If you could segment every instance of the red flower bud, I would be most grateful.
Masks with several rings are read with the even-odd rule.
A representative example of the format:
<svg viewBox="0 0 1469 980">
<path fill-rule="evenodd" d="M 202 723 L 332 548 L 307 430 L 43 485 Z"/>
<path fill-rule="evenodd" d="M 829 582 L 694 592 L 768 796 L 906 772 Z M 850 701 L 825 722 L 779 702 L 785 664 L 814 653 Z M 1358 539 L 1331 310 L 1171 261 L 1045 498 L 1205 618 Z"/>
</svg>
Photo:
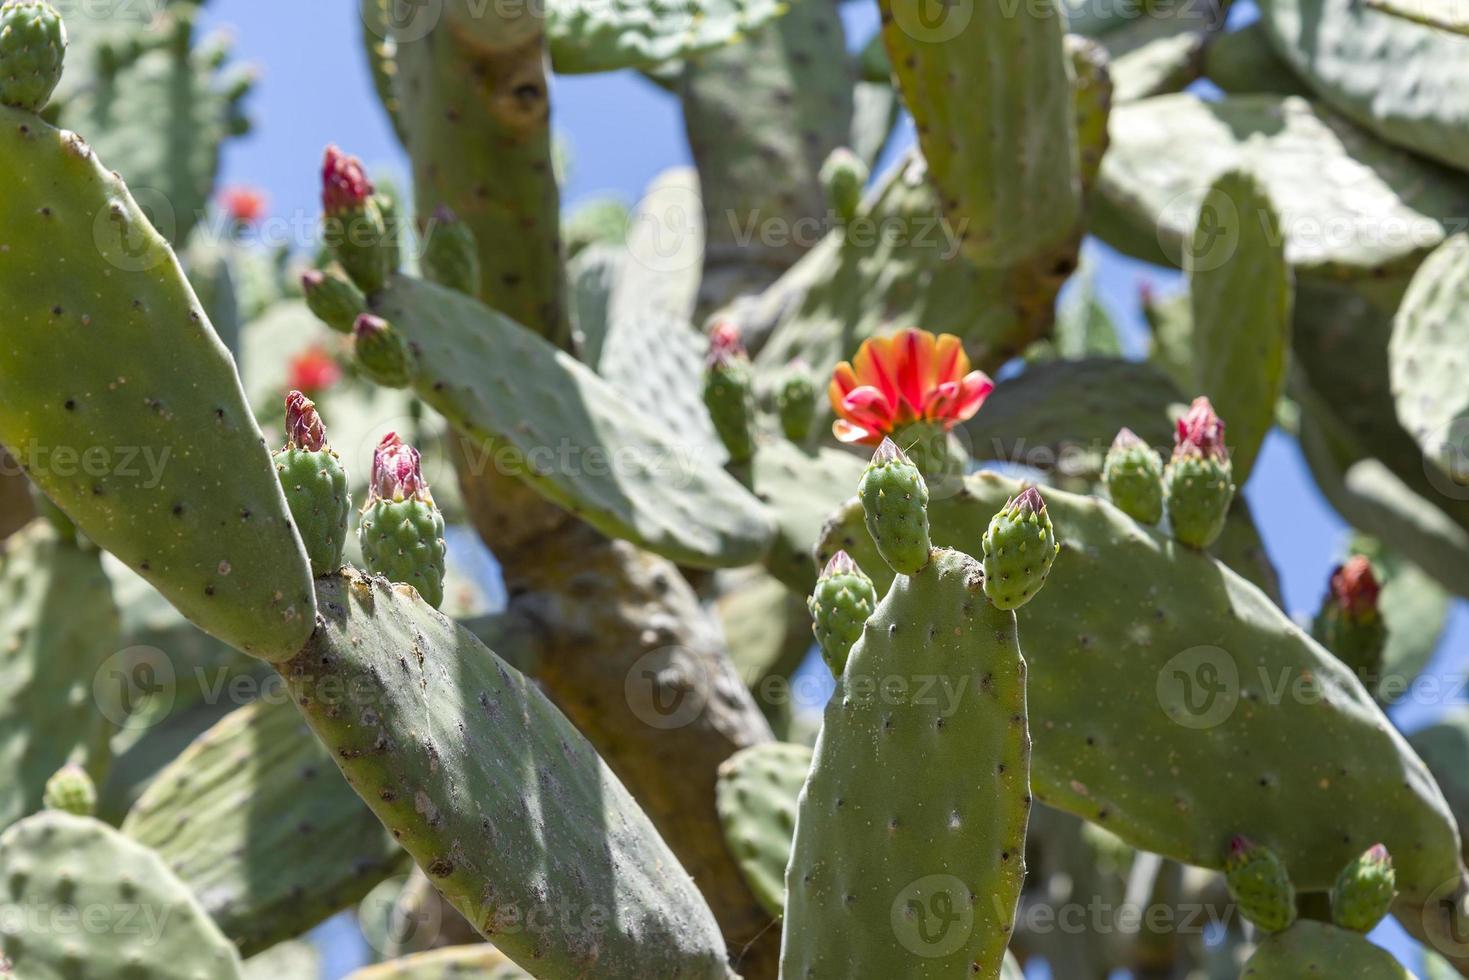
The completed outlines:
<svg viewBox="0 0 1469 980">
<path fill-rule="evenodd" d="M 374 193 L 373 185 L 366 175 L 361 163 L 357 158 L 344 154 L 333 144 L 326 149 L 322 173 L 322 201 L 324 210 L 329 214 L 336 214 L 362 206 Z"/>
<path fill-rule="evenodd" d="M 298 390 L 291 390 L 285 398 L 286 416 L 286 448 L 317 452 L 325 448 L 326 442 L 324 427 L 313 402 Z"/>
</svg>

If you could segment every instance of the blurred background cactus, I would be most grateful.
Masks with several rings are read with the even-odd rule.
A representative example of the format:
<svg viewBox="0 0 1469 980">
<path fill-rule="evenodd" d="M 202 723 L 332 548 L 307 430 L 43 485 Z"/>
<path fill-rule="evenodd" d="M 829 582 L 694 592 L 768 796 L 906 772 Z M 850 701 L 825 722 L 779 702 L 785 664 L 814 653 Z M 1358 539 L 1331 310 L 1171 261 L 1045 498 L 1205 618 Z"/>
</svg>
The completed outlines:
<svg viewBox="0 0 1469 980">
<path fill-rule="evenodd" d="M 1194 980 L 1469 976 L 1469 611 L 1469 19 L 1446 2 L 1307 0 L 1129 4 L 1090 0 L 650 0 L 646 2 L 381 0 L 295 6 L 227 0 L 4 0 L 0 5 L 0 838 L 0 977 L 61 978 L 942 978 Z"/>
</svg>

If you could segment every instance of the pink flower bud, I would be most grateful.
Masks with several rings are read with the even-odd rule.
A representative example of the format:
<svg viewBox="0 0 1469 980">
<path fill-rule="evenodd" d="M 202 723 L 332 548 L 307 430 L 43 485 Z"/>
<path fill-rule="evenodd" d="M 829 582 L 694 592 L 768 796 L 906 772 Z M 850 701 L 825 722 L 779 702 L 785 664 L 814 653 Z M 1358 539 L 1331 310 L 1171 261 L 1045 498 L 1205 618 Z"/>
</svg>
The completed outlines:
<svg viewBox="0 0 1469 980">
<path fill-rule="evenodd" d="M 1202 395 L 1194 400 L 1186 414 L 1178 421 L 1175 438 L 1174 458 L 1195 456 L 1227 462 L 1228 454 L 1224 441 L 1225 433 L 1225 423 L 1215 412 L 1208 398 Z"/>
<path fill-rule="evenodd" d="M 373 185 L 366 175 L 361 163 L 357 158 L 344 154 L 333 144 L 326 149 L 322 173 L 322 201 L 324 210 L 329 214 L 336 214 L 362 206 L 374 192 Z"/>
<path fill-rule="evenodd" d="M 412 498 L 423 500 L 431 500 L 427 484 L 422 475 L 420 454 L 415 448 L 403 442 L 397 434 L 391 432 L 384 436 L 374 451 L 371 477 L 370 494 L 374 499 L 396 501 Z"/>
<path fill-rule="evenodd" d="M 299 390 L 291 390 L 285 398 L 286 418 L 286 448 L 317 452 L 325 448 L 326 440 L 323 424 L 313 402 Z"/>
<path fill-rule="evenodd" d="M 707 361 L 709 367 L 721 367 L 747 356 L 739 327 L 731 321 L 722 321 L 715 325 L 710 334 Z"/>
<path fill-rule="evenodd" d="M 843 550 L 839 550 L 830 558 L 821 574 L 821 578 L 828 578 L 836 575 L 851 574 L 858 571 L 858 567 L 853 559 Z"/>
<path fill-rule="evenodd" d="M 1379 595 L 1381 588 L 1375 576 L 1370 560 L 1363 555 L 1356 555 L 1335 569 L 1331 575 L 1329 588 L 1333 598 L 1344 612 L 1357 619 L 1377 613 Z"/>
</svg>

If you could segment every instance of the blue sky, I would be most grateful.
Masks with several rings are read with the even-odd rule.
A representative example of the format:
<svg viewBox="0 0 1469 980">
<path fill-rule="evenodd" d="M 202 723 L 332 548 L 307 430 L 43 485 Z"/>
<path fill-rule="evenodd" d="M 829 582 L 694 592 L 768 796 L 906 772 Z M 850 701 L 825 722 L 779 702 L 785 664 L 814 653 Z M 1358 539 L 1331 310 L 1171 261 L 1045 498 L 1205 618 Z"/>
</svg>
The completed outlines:
<svg viewBox="0 0 1469 980">
<path fill-rule="evenodd" d="M 225 181 L 256 185 L 268 191 L 274 216 L 317 214 L 317 172 L 322 148 L 331 141 L 364 158 L 374 168 L 405 173 L 407 164 L 373 95 L 361 53 L 355 1 L 313 0 L 291 4 L 288 17 L 280 4 L 246 0 L 215 0 L 208 9 L 210 25 L 231 25 L 238 57 L 260 67 L 260 83 L 250 102 L 256 133 L 230 145 L 225 158 Z M 690 160 L 676 101 L 633 74 L 557 78 L 553 89 L 554 123 L 571 156 L 563 198 L 568 205 L 608 193 L 632 203 L 658 171 Z M 1292 440 L 1276 433 L 1270 437 L 1246 492 L 1283 581 L 1288 610 L 1299 617 L 1314 611 L 1346 540 L 1347 528 L 1320 497 Z M 1178 283 L 1176 274 L 1126 259 L 1095 243 L 1087 246 L 1100 297 L 1123 328 L 1128 352 L 1141 354 L 1147 343 L 1138 303 L 1138 286 L 1145 280 L 1165 289 Z M 1433 670 L 1460 674 L 1469 645 L 1469 609 L 1460 601 Z M 876 24 L 875 4 L 855 2 L 843 5 L 853 39 L 863 41 Z M 1419 705 L 1397 711 L 1398 721 L 1408 727 L 1419 726 L 1443 708 Z M 333 977 L 353 958 L 337 926 L 332 926 Z"/>
</svg>

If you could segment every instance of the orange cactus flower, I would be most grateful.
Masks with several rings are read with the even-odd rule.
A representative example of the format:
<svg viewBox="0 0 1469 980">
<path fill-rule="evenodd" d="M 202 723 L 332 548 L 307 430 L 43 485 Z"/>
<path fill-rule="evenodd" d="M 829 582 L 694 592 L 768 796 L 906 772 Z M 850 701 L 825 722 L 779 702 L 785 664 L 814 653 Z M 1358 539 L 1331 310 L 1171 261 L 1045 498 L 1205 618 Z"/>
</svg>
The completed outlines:
<svg viewBox="0 0 1469 980">
<path fill-rule="evenodd" d="M 252 187 L 242 186 L 235 186 L 224 189 L 220 195 L 221 205 L 233 221 L 242 224 L 254 224 L 264 217 L 268 205 L 264 193 Z"/>
<path fill-rule="evenodd" d="M 994 387 L 994 383 L 983 371 L 974 371 L 958 337 L 947 334 L 937 336 L 927 331 L 909 328 L 887 337 L 865 340 L 854 359 L 837 365 L 828 389 L 829 400 L 838 417 L 832 430 L 841 442 L 876 445 L 901 426 L 920 421 L 940 421 L 946 431 L 975 415 Z"/>
<path fill-rule="evenodd" d="M 319 346 L 313 346 L 296 355 L 290 362 L 288 384 L 289 388 L 309 394 L 321 392 L 333 386 L 341 378 L 341 369 L 335 360 Z"/>
</svg>

